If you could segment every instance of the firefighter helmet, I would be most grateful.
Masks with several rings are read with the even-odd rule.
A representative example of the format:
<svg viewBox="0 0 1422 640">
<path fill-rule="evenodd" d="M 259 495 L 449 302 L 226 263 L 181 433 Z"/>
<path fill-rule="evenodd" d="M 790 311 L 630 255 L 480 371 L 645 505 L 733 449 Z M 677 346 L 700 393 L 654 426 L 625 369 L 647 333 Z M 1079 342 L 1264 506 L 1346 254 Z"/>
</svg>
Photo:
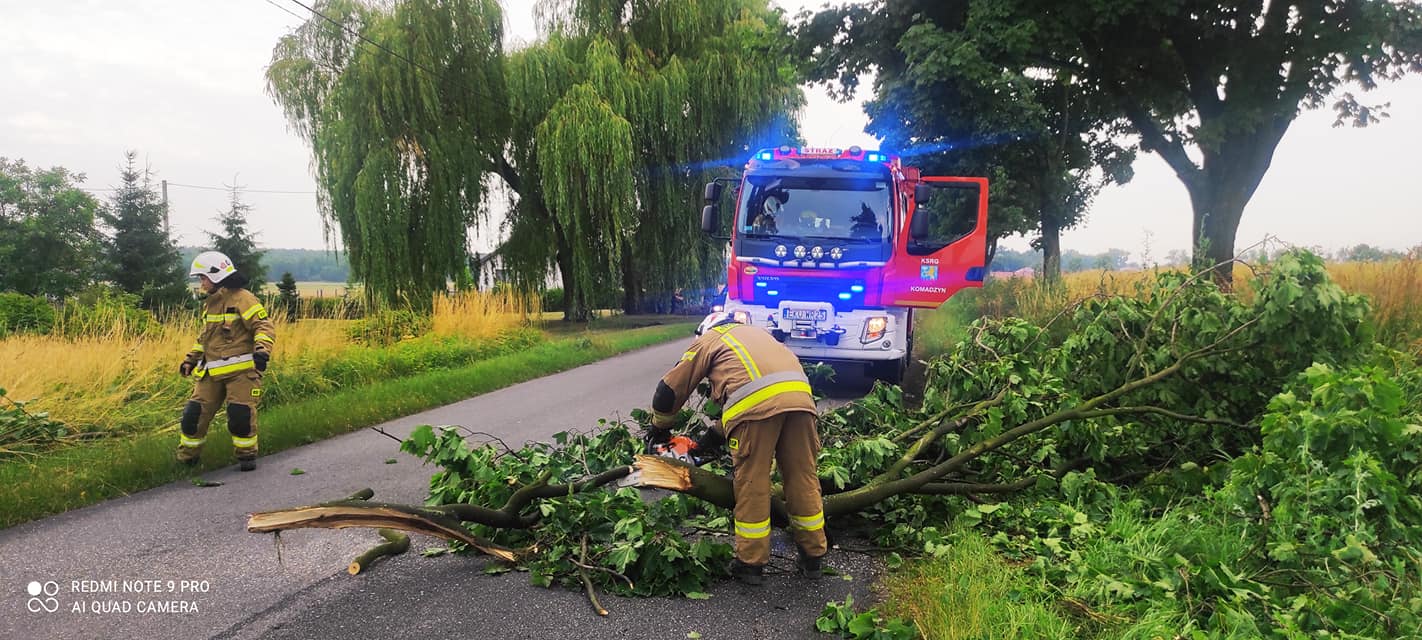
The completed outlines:
<svg viewBox="0 0 1422 640">
<path fill-rule="evenodd" d="M 696 335 L 700 336 L 713 327 L 728 323 L 739 322 L 734 313 L 722 311 L 710 314 L 701 322 L 696 331 Z"/>
<path fill-rule="evenodd" d="M 236 272 L 235 267 L 230 259 L 225 254 L 215 251 L 207 251 L 196 256 L 191 264 L 189 276 L 205 276 L 214 283 L 218 283 Z"/>
</svg>

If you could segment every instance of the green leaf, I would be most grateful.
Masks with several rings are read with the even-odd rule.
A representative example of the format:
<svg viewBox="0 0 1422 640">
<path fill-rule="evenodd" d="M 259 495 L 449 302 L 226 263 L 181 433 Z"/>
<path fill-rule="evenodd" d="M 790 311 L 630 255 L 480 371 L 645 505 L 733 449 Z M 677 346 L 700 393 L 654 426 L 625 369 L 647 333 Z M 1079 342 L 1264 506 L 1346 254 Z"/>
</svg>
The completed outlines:
<svg viewBox="0 0 1422 640">
<path fill-rule="evenodd" d="M 695 600 L 707 600 L 711 598 L 711 594 L 704 592 L 687 592 L 684 597 Z"/>
<path fill-rule="evenodd" d="M 384 461 L 384 464 L 390 465 L 391 464 L 397 464 L 398 460 L 395 458 L 389 458 Z"/>
<path fill-rule="evenodd" d="M 434 557 L 444 555 L 450 552 L 449 547 L 427 547 L 420 553 L 424 557 Z"/>
<path fill-rule="evenodd" d="M 306 472 L 299 468 L 294 468 L 288 473 L 293 476 L 302 475 Z"/>
</svg>

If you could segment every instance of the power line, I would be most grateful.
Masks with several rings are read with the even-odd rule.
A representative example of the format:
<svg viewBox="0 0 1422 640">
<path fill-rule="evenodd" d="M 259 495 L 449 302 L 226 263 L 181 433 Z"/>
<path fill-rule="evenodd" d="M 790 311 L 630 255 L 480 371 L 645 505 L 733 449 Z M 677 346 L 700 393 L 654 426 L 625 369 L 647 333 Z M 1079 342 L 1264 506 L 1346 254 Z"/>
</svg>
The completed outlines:
<svg viewBox="0 0 1422 640">
<path fill-rule="evenodd" d="M 263 189 L 251 189 L 239 187 L 235 189 L 241 193 L 260 193 L 283 194 L 315 194 L 318 192 L 312 191 L 273 190 Z M 233 191 L 232 187 L 218 187 L 186 184 L 169 181 L 166 183 L 171 186 L 209 190 L 226 191 Z"/>
<path fill-rule="evenodd" d="M 322 18 L 329 23 L 341 29 L 347 33 L 378 48 L 386 53 L 403 61 L 431 75 L 432 79 L 439 81 L 438 74 L 432 70 L 406 57 L 367 37 L 344 24 L 337 21 L 312 7 L 305 4 L 299 0 L 290 0 L 295 4 Z"/>
<path fill-rule="evenodd" d="M 278 4 L 273 0 L 264 0 L 269 4 L 285 12 L 303 22 L 305 22 L 306 18 Z"/>
<path fill-rule="evenodd" d="M 437 72 L 394 51 L 380 43 L 365 36 L 361 33 L 298 0 L 290 1 L 361 41 L 376 47 L 385 53 L 405 62 L 415 68 L 426 73 L 436 84 L 437 88 L 443 89 L 443 84 Z M 490 101 L 500 103 L 508 111 L 509 106 L 506 100 L 496 98 L 473 87 L 467 87 L 471 92 L 480 97 Z M 300 19 L 296 14 L 277 5 L 271 0 L 265 0 L 275 6 Z"/>
<path fill-rule="evenodd" d="M 317 193 L 316 191 L 277 190 L 263 189 L 251 189 L 238 187 L 237 190 L 240 193 L 255 193 L 301 195 L 313 195 Z M 229 187 L 222 187 L 186 184 L 168 181 L 167 185 L 172 186 L 197 189 L 229 192 L 233 189 Z M 124 188 L 117 188 L 79 187 L 81 190 L 95 192 L 110 192 L 122 190 Z"/>
</svg>

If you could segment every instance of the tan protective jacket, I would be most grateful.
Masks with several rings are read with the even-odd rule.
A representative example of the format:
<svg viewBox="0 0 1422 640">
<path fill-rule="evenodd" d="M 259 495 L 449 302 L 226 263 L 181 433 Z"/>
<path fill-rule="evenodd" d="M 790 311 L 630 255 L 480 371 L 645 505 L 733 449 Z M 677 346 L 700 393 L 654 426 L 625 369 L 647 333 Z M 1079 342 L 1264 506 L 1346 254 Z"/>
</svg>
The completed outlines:
<svg viewBox="0 0 1422 640">
<path fill-rule="evenodd" d="M 654 424 L 667 427 L 702 379 L 709 379 L 712 399 L 723 407 L 722 425 L 727 434 L 740 421 L 762 419 L 785 412 L 798 411 L 817 413 L 807 378 L 797 356 L 763 329 L 730 322 L 711 328 L 691 344 L 679 363 L 664 376 L 662 382 L 675 396 L 670 410 L 653 398 Z"/>
<path fill-rule="evenodd" d="M 207 296 L 204 303 L 203 328 L 197 341 L 190 349 L 186 360 L 196 363 L 195 377 L 224 377 L 255 368 L 252 355 L 256 350 L 270 353 L 275 341 L 275 330 L 266 310 L 254 294 L 245 289 L 219 288 Z"/>
</svg>

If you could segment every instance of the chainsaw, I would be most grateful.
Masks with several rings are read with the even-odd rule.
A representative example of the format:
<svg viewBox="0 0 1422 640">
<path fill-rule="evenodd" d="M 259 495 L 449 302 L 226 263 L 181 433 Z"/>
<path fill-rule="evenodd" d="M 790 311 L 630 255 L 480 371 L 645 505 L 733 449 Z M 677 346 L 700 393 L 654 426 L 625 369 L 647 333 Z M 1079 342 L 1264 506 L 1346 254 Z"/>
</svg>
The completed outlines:
<svg viewBox="0 0 1422 640">
<path fill-rule="evenodd" d="M 696 466 L 720 457 L 725 453 L 723 446 L 727 442 L 716 427 L 708 427 L 703 435 L 698 440 L 684 434 L 671 435 L 669 431 L 650 429 L 643 436 L 645 454 L 671 458 Z M 633 486 L 640 482 L 641 473 L 639 469 L 618 482 L 618 486 Z"/>
</svg>

